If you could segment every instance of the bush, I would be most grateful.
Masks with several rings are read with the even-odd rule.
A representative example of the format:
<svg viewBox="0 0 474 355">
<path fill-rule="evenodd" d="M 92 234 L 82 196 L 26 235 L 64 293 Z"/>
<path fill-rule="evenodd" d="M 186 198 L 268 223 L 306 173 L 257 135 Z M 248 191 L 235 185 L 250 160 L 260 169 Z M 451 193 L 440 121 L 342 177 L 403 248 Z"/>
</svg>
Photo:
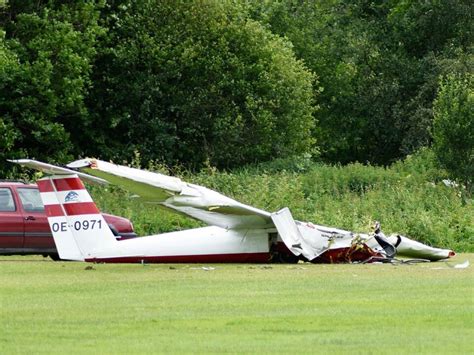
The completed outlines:
<svg viewBox="0 0 474 355">
<path fill-rule="evenodd" d="M 437 98 L 434 102 L 434 113 L 435 117 L 433 130 L 434 150 L 438 159 L 442 166 L 446 168 L 452 177 L 464 183 L 468 191 L 472 191 L 474 175 L 474 103 L 473 74 L 467 73 L 463 76 L 457 75 L 449 75 L 441 80 Z"/>
<path fill-rule="evenodd" d="M 313 142 L 310 134 L 314 124 L 312 115 L 313 107 L 312 74 L 295 58 L 290 42 L 273 34 L 258 22 L 248 19 L 240 6 L 229 2 L 202 1 L 198 2 L 178 1 L 139 1 L 127 6 L 115 6 L 108 17 L 110 29 L 96 65 L 95 91 L 90 98 L 92 110 L 97 118 L 98 129 L 92 137 L 97 143 L 84 146 L 87 154 L 118 160 L 129 159 L 135 149 L 140 151 L 143 161 L 158 160 L 172 165 L 178 163 L 194 168 L 199 168 L 208 164 L 221 167 L 235 167 L 244 164 L 304 153 L 310 149 Z"/>
<path fill-rule="evenodd" d="M 91 84 L 91 65 L 96 52 L 97 37 L 103 33 L 103 29 L 98 25 L 98 5 L 88 2 L 71 2 L 67 5 L 52 2 L 31 4 L 26 1 L 13 1 L 7 3 L 5 8 L 0 11 L 0 72 L 0 136 L 5 139 L 0 145 L 0 159 L 8 158 L 29 157 L 47 161 L 67 161 L 75 151 L 80 153 L 78 142 L 89 141 L 87 130 L 89 124 L 85 99 Z M 2 170 L 3 160 L 0 164 L 0 173 L 13 169 L 8 166 Z"/>
</svg>

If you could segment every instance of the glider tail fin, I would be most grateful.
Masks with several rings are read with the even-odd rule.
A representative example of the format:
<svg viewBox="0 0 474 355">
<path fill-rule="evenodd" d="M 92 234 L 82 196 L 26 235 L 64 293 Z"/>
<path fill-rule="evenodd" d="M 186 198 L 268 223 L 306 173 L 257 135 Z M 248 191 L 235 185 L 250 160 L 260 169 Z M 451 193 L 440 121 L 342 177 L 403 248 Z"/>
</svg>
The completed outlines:
<svg viewBox="0 0 474 355">
<path fill-rule="evenodd" d="M 74 260 L 84 260 L 93 256 L 95 251 L 111 247 L 117 242 L 107 223 L 89 194 L 84 185 L 77 175 L 57 175 L 41 179 L 37 183 L 56 246 L 61 259 Z"/>
</svg>

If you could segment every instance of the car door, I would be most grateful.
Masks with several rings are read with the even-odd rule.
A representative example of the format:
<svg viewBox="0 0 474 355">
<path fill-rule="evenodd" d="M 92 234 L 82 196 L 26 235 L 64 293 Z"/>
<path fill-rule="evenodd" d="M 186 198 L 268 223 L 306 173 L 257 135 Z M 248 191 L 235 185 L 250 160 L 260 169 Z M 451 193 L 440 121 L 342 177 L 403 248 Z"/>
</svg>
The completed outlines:
<svg viewBox="0 0 474 355">
<path fill-rule="evenodd" d="M 8 187 L 0 187 L 0 252 L 5 253 L 14 253 L 20 251 L 23 246 L 24 240 L 24 220 L 22 215 L 18 208 L 18 207 L 14 198 L 13 191 Z"/>
<path fill-rule="evenodd" d="M 51 251 L 55 249 L 55 245 L 40 196 L 38 189 L 34 187 L 17 187 L 17 191 L 21 205 L 24 219 L 24 231 L 25 235 L 24 242 L 24 249 L 30 251 Z"/>
</svg>

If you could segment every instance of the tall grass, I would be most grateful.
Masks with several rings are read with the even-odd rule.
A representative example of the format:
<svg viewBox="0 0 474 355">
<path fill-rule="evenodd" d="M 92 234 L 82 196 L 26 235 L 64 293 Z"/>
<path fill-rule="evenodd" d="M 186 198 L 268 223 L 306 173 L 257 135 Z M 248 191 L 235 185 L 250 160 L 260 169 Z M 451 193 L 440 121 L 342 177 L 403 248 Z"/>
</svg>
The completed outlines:
<svg viewBox="0 0 474 355">
<path fill-rule="evenodd" d="M 441 181 L 446 177 L 445 172 L 437 168 L 430 151 L 423 151 L 387 168 L 353 164 L 345 166 L 332 166 L 321 164 L 285 164 L 281 162 L 250 167 L 230 172 L 221 172 L 209 168 L 196 174 L 181 170 L 180 177 L 184 180 L 206 186 L 247 204 L 270 211 L 275 211 L 288 206 L 296 219 L 362 232 L 371 230 L 374 222 L 379 220 L 385 233 L 399 233 L 431 245 L 450 248 L 460 251 L 474 251 L 474 209 L 472 196 L 467 196 L 461 187 L 448 187 Z M 145 206 L 129 197 L 124 191 L 113 187 L 93 188 L 93 194 L 101 208 L 109 212 L 126 216 L 133 221 L 136 231 L 141 235 L 200 226 L 199 222 L 169 212 L 155 206 Z"/>
</svg>

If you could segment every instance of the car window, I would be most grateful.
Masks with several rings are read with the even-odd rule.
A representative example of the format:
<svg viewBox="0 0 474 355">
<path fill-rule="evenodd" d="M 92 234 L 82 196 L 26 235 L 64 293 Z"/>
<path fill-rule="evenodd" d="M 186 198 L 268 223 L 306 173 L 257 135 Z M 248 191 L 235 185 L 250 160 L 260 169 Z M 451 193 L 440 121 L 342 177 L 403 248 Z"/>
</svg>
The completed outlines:
<svg viewBox="0 0 474 355">
<path fill-rule="evenodd" d="M 8 188 L 0 188 L 0 212 L 12 212 L 16 210 L 16 209 L 11 190 Z"/>
<path fill-rule="evenodd" d="M 44 207 L 38 189 L 32 188 L 17 188 L 18 193 L 24 210 L 28 212 L 44 212 Z"/>
</svg>

